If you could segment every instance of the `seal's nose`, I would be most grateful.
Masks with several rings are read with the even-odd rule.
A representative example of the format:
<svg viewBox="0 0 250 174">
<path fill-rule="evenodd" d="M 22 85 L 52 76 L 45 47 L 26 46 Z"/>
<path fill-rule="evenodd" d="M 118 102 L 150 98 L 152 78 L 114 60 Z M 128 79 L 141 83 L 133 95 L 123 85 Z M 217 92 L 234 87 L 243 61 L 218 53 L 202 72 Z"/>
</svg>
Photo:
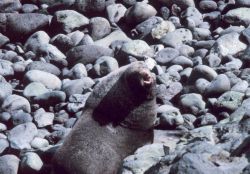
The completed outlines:
<svg viewBox="0 0 250 174">
<path fill-rule="evenodd" d="M 151 74 L 148 70 L 143 70 L 141 73 L 143 82 L 143 86 L 150 86 L 153 82 L 154 79 L 153 78 Z"/>
</svg>

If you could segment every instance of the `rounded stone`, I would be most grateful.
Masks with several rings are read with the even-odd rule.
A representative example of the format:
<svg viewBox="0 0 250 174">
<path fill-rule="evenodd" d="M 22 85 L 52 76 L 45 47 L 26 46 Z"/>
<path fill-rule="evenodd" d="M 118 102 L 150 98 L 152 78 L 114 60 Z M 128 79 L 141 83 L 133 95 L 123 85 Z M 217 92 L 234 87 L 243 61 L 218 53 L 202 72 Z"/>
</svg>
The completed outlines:
<svg viewBox="0 0 250 174">
<path fill-rule="evenodd" d="M 21 109 L 26 112 L 30 113 L 31 111 L 31 109 L 29 101 L 25 98 L 21 96 L 14 94 L 13 95 L 9 95 L 4 101 L 2 105 L 2 109 L 5 111 L 10 112 L 10 113 L 15 111 Z"/>
<path fill-rule="evenodd" d="M 106 36 L 111 32 L 111 27 L 108 20 L 102 17 L 95 17 L 90 19 L 89 24 L 90 35 L 94 41 L 97 40 L 101 39 Z"/>
<path fill-rule="evenodd" d="M 149 18 L 156 15 L 157 12 L 155 8 L 152 6 L 143 2 L 137 2 L 127 10 L 125 14 L 126 22 L 128 23 L 132 23 L 137 24 L 144 21 Z"/>
<path fill-rule="evenodd" d="M 39 156 L 36 153 L 32 152 L 26 152 L 21 158 L 20 167 L 20 171 L 22 171 L 24 173 L 33 173 L 38 172 L 42 169 L 43 163 Z"/>
<path fill-rule="evenodd" d="M 60 89 L 62 84 L 60 79 L 56 76 L 53 74 L 46 72 L 38 70 L 29 70 L 24 76 L 24 81 L 27 83 L 35 82 L 39 82 L 46 86 L 47 88 L 52 89 Z"/>
<path fill-rule="evenodd" d="M 45 93 L 49 91 L 42 83 L 38 82 L 33 82 L 31 83 L 24 88 L 23 95 L 28 98 L 33 97 L 35 97 Z"/>
<path fill-rule="evenodd" d="M 54 15 L 52 19 L 52 22 L 51 27 L 57 31 L 57 32 L 70 33 L 75 30 L 84 26 L 88 25 L 89 23 L 89 19 L 83 15 L 73 10 L 64 10 L 60 11 L 57 11 Z"/>
</svg>

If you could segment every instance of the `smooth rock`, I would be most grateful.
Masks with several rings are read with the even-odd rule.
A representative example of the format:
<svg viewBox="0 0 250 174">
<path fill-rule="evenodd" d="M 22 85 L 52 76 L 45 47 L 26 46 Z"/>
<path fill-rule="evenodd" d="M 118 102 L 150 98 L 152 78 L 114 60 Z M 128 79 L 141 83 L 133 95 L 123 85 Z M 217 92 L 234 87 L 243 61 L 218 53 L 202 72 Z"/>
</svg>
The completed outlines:
<svg viewBox="0 0 250 174">
<path fill-rule="evenodd" d="M 90 35 L 94 41 L 97 40 L 101 39 L 106 36 L 111 32 L 111 27 L 108 20 L 102 17 L 93 17 L 95 18 L 91 18 L 89 22 L 89 26 L 88 26 L 90 31 Z"/>
<path fill-rule="evenodd" d="M 168 65 L 172 60 L 178 56 L 179 56 L 179 51 L 177 49 L 171 48 L 165 48 L 161 50 L 155 55 L 155 58 L 156 62 L 160 64 L 161 65 Z"/>
<path fill-rule="evenodd" d="M 45 44 L 41 46 L 38 53 L 37 52 L 37 56 L 42 56 L 40 57 L 46 58 L 44 59 L 48 61 L 55 60 L 59 60 L 57 59 L 64 61 L 62 60 L 66 59 L 66 56 L 56 47 L 50 44 Z"/>
<path fill-rule="evenodd" d="M 12 120 L 13 125 L 16 125 L 14 126 L 25 123 L 32 122 L 33 118 L 32 117 L 29 113 L 27 113 L 22 110 L 19 110 L 13 113 L 12 114 L 11 120 Z"/>
<path fill-rule="evenodd" d="M 12 94 L 13 89 L 12 88 L 11 84 L 10 84 L 6 82 L 0 82 L 0 105 L 4 100 L 5 98 Z"/>
<path fill-rule="evenodd" d="M 226 34 L 218 38 L 215 43 L 211 50 L 212 55 L 213 54 L 217 54 L 223 56 L 230 55 L 228 54 L 233 55 L 239 53 L 241 51 L 245 50 L 247 47 L 247 45 L 240 41 L 239 36 L 241 36 L 237 33 L 235 32 L 231 32 L 233 33 Z"/>
<path fill-rule="evenodd" d="M 32 123 L 28 122 L 30 123 L 19 124 L 21 125 L 16 126 L 8 132 L 7 136 L 10 143 L 11 148 L 16 149 L 22 150 L 23 149 L 29 149 L 31 148 L 30 143 L 36 135 L 37 134 L 37 130 L 36 126 Z"/>
<path fill-rule="evenodd" d="M 3 13 L 12 13 L 18 11 L 22 8 L 22 4 L 21 4 L 20 0 L 10 0 L 6 1 L 4 0 L 0 2 L 0 12 Z"/>
<path fill-rule="evenodd" d="M 225 92 L 230 90 L 231 87 L 229 79 L 225 74 L 221 74 L 219 75 L 213 80 L 211 82 L 206 88 L 205 93 L 206 96 L 208 96 L 212 97 L 220 95 Z"/>
<path fill-rule="evenodd" d="M 67 97 L 71 96 L 73 94 L 81 94 L 86 91 L 86 90 L 90 88 L 95 84 L 93 80 L 91 78 L 87 77 L 84 78 L 75 80 L 71 80 L 63 83 L 62 87 L 62 91 L 64 91 L 65 92 Z"/>
<path fill-rule="evenodd" d="M 23 94 L 26 98 L 35 97 L 45 93 L 49 91 L 42 83 L 38 82 L 33 82 L 31 83 L 24 88 Z"/>
<path fill-rule="evenodd" d="M 20 160 L 14 155 L 8 155 L 10 154 L 2 156 L 0 158 L 0 173 L 5 174 L 17 174 L 18 172 L 19 162 Z"/>
<path fill-rule="evenodd" d="M 52 89 L 60 89 L 61 87 L 61 80 L 56 76 L 50 73 L 38 70 L 29 70 L 24 76 L 24 81 L 27 83 L 35 82 L 39 82 L 46 86 L 47 88 Z"/>
<path fill-rule="evenodd" d="M 190 75 L 188 80 L 189 82 L 189 84 L 191 84 L 195 83 L 196 80 L 200 78 L 203 78 L 209 81 L 210 81 L 217 77 L 217 75 L 216 71 L 209 67 L 205 65 L 198 65 L 194 67 Z"/>
<path fill-rule="evenodd" d="M 25 70 L 27 71 L 34 70 L 38 70 L 46 72 L 53 74 L 57 76 L 59 76 L 61 72 L 59 68 L 58 68 L 54 65 L 53 64 L 39 61 L 34 61 L 30 63 L 26 66 Z"/>
<path fill-rule="evenodd" d="M 157 127 L 161 129 L 173 129 L 180 125 L 182 125 L 184 122 L 184 120 L 178 108 L 174 107 L 170 105 L 161 105 L 161 106 L 157 108 L 157 116 L 159 119 L 159 125 Z"/>
<path fill-rule="evenodd" d="M 23 4 L 22 7 L 21 11 L 25 13 L 33 13 L 39 10 L 39 7 L 37 5 L 33 4 Z"/>
<path fill-rule="evenodd" d="M 41 149 L 49 146 L 49 143 L 46 139 L 38 137 L 35 137 L 31 142 L 31 147 L 37 149 Z"/>
<path fill-rule="evenodd" d="M 9 95 L 4 101 L 2 105 L 2 109 L 5 111 L 10 112 L 10 113 L 15 111 L 21 109 L 26 112 L 30 113 L 31 111 L 31 109 L 29 101 L 25 98 L 21 96 L 14 94 L 13 95 Z"/>
<path fill-rule="evenodd" d="M 98 59 L 97 60 L 94 65 L 93 68 L 93 75 L 98 77 L 102 77 L 108 74 L 113 71 L 117 70 L 119 67 L 117 60 L 115 58 L 107 56 L 103 56 Z"/>
<path fill-rule="evenodd" d="M 83 95 L 81 94 L 74 94 L 69 97 L 69 102 L 67 106 L 67 110 L 72 113 L 75 113 L 79 111 L 84 108 L 86 102 L 90 94 L 91 93 L 87 93 Z"/>
<path fill-rule="evenodd" d="M 92 14 L 90 13 L 98 14 L 104 11 L 105 9 L 106 1 L 104 0 L 75 0 L 73 7 L 78 11 L 81 13 L 88 13 Z"/>
<path fill-rule="evenodd" d="M 123 17 L 124 17 L 125 14 L 127 9 L 125 6 L 119 3 L 117 4 L 112 4 L 106 7 L 106 11 L 109 22 L 112 24 L 119 22 L 119 20 Z"/>
<path fill-rule="evenodd" d="M 93 45 L 81 45 L 70 49 L 67 53 L 67 59 L 70 65 L 72 66 L 78 63 L 82 63 L 85 65 L 89 63 L 94 63 L 99 57 L 104 56 L 113 56 L 113 50 L 101 46 Z"/>
<path fill-rule="evenodd" d="M 33 102 L 36 103 L 37 103 L 43 106 L 48 106 L 52 105 L 53 106 L 60 103 L 64 102 L 66 99 L 66 95 L 63 91 L 59 91 L 53 90 L 55 91 L 50 91 L 39 95 L 33 98 Z"/>
<path fill-rule="evenodd" d="M 155 8 L 152 6 L 143 2 L 138 2 L 134 4 L 134 5 L 127 9 L 127 10 L 125 14 L 125 18 L 127 23 L 137 24 L 144 21 L 149 18 L 156 15 L 157 12 Z"/>
<path fill-rule="evenodd" d="M 184 112 L 190 112 L 195 115 L 199 113 L 200 111 L 205 109 L 206 104 L 203 100 L 201 95 L 200 94 L 192 93 L 188 93 L 190 94 L 185 94 L 180 96 L 180 98 L 179 103 Z"/>
<path fill-rule="evenodd" d="M 37 125 L 39 128 L 48 126 L 53 124 L 54 117 L 54 113 L 49 112 L 45 112 L 42 108 L 38 110 L 37 110 L 34 115 L 34 120 Z"/>
<path fill-rule="evenodd" d="M 13 64 L 9 61 L 5 60 L 0 60 L 0 75 L 4 77 L 7 76 L 12 76 L 14 75 L 14 71 L 12 67 Z"/>
<path fill-rule="evenodd" d="M 182 45 L 184 43 L 188 41 L 191 41 L 193 38 L 191 31 L 189 29 L 179 28 L 181 29 L 176 29 L 175 31 L 167 33 L 162 37 L 161 36 L 160 42 L 166 46 L 173 47 L 173 48 L 177 48 L 177 47 Z"/>
<path fill-rule="evenodd" d="M 224 20 L 230 24 L 237 25 L 243 25 L 248 26 L 250 23 L 250 18 L 248 14 L 250 13 L 250 8 L 242 7 L 240 8 L 236 8 L 228 11 L 224 16 Z"/>
<path fill-rule="evenodd" d="M 37 154 L 33 152 L 28 152 L 21 156 L 20 169 L 20 171 L 24 172 L 22 173 L 27 173 L 27 174 L 31 173 L 35 173 L 39 172 L 42 168 L 43 164 L 43 162 Z"/>
<path fill-rule="evenodd" d="M 4 153 L 7 148 L 9 147 L 9 143 L 7 139 L 3 138 L 0 138 L 0 154 Z M 0 168 L 1 168 L 1 167 L 0 166 Z"/>
<path fill-rule="evenodd" d="M 52 19 L 51 27 L 57 32 L 62 33 L 71 33 L 71 32 L 76 30 L 89 24 L 89 19 L 83 15 L 73 10 L 64 10 L 60 11 L 57 11 L 54 15 Z"/>
<path fill-rule="evenodd" d="M 25 51 L 31 51 L 36 54 L 37 54 L 38 50 L 40 50 L 40 48 L 42 45 L 49 44 L 50 38 L 48 34 L 46 32 L 42 31 L 38 31 L 36 32 L 29 37 L 25 43 L 24 47 Z"/>
<path fill-rule="evenodd" d="M 149 40 L 150 38 L 150 33 L 152 30 L 154 28 L 163 21 L 162 18 L 155 16 L 153 16 L 135 26 L 135 28 L 131 30 L 131 34 L 132 38 L 137 39 L 145 40 Z"/>
<path fill-rule="evenodd" d="M 49 16 L 43 14 L 33 13 L 16 14 L 14 13 L 2 13 L 0 16 L 1 19 L 5 19 L 0 27 L 0 32 L 7 35 L 10 38 L 14 40 L 21 40 L 33 33 L 37 31 L 41 30 L 49 25 Z"/>
<path fill-rule="evenodd" d="M 226 92 L 219 97 L 217 103 L 216 102 L 217 107 L 222 109 L 226 109 L 230 111 L 233 111 L 237 109 L 241 104 L 243 100 L 244 94 L 244 93 L 237 92 L 233 91 L 229 91 L 227 92 Z"/>
<path fill-rule="evenodd" d="M 160 161 L 162 157 L 166 155 L 166 153 L 168 153 L 166 149 L 168 148 L 163 145 L 164 144 L 154 144 L 150 145 L 146 145 L 136 150 L 135 154 L 127 157 L 123 160 L 122 169 L 122 170 L 121 174 L 126 174 L 130 173 L 137 174 L 141 174 L 146 173 L 155 167 Z"/>
<path fill-rule="evenodd" d="M 71 79 L 80 79 L 88 76 L 87 73 L 86 67 L 81 63 L 79 63 L 77 64 L 71 68 L 67 74 L 65 76 Z"/>
<path fill-rule="evenodd" d="M 162 38 L 165 34 L 169 32 L 173 32 L 175 29 L 175 28 L 174 24 L 170 21 L 163 21 L 159 24 L 158 24 L 152 29 L 151 34 L 152 38 L 154 39 L 158 39 Z"/>
<path fill-rule="evenodd" d="M 6 44 L 10 41 L 9 38 L 4 35 L 0 33 L 0 48 Z"/>
<path fill-rule="evenodd" d="M 56 46 L 59 50 L 63 52 L 67 52 L 70 49 L 74 47 L 74 44 L 72 40 L 69 36 L 63 34 L 59 34 L 57 35 L 50 40 L 51 43 Z"/>
<path fill-rule="evenodd" d="M 110 33 L 110 34 L 103 38 L 98 40 L 93 43 L 95 45 L 104 47 L 109 48 L 112 43 L 118 40 L 122 41 L 126 41 L 128 42 L 132 40 L 122 31 L 120 30 L 116 30 Z"/>
</svg>

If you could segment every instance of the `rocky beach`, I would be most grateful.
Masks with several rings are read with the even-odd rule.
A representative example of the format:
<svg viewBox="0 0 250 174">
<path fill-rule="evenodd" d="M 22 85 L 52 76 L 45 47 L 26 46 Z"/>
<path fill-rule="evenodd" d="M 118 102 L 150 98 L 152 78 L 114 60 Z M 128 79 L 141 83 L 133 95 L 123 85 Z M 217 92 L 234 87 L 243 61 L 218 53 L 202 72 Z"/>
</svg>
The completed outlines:
<svg viewBox="0 0 250 174">
<path fill-rule="evenodd" d="M 84 117 L 83 111 L 87 100 L 94 88 L 105 77 L 111 73 L 118 72 L 122 66 L 131 64 L 136 61 L 143 61 L 156 78 L 156 101 L 157 123 L 154 128 L 154 142 L 140 147 L 132 154 L 124 158 L 118 174 L 250 174 L 250 12 L 250 0 L 244 0 L 0 0 L 0 174 L 50 174 L 52 169 L 51 159 L 79 118 Z"/>
</svg>

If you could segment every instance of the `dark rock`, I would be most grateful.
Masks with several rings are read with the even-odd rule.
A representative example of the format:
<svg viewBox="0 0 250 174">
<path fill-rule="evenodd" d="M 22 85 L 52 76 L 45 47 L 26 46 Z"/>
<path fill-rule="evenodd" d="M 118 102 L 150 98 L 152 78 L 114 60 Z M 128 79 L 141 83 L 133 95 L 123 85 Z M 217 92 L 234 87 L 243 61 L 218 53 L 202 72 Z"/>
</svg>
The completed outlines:
<svg viewBox="0 0 250 174">
<path fill-rule="evenodd" d="M 113 52 L 111 49 L 99 46 L 93 45 L 82 45 L 73 48 L 67 52 L 67 59 L 70 65 L 71 66 L 72 66 L 78 63 L 82 63 L 85 65 L 89 63 L 94 63 L 99 57 L 104 56 L 113 56 Z"/>
<path fill-rule="evenodd" d="M 137 2 L 127 10 L 125 14 L 126 22 L 128 23 L 137 24 L 144 21 L 149 18 L 156 15 L 157 12 L 155 8 L 152 6 L 143 2 Z"/>
<path fill-rule="evenodd" d="M 33 13 L 18 14 L 12 13 L 2 13 L 0 16 L 0 20 L 2 24 L 0 27 L 0 32 L 7 35 L 10 39 L 17 40 L 21 40 L 33 33 L 42 29 L 48 26 L 49 24 L 49 16 L 43 14 Z"/>
</svg>

